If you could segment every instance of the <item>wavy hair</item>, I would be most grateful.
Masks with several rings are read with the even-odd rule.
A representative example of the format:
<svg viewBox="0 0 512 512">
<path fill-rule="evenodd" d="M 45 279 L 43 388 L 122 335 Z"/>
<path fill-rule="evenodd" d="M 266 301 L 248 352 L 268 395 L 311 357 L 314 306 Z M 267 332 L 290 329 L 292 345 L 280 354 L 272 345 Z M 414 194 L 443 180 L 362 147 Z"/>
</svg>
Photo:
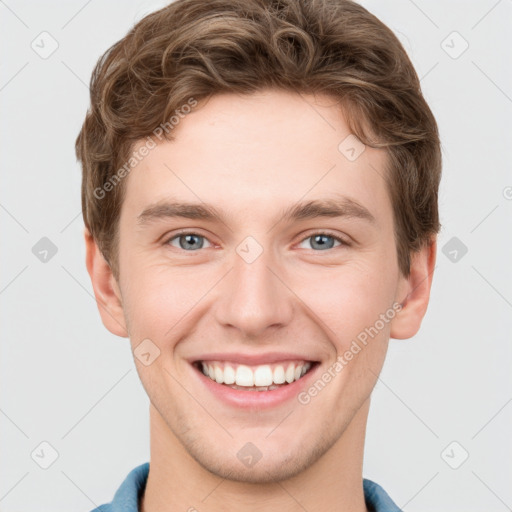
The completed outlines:
<svg viewBox="0 0 512 512">
<path fill-rule="evenodd" d="M 136 143 L 149 136 L 193 96 L 197 101 L 219 93 L 249 94 L 267 87 L 303 93 L 322 93 L 339 100 L 351 131 L 367 146 L 385 148 L 389 156 L 385 178 L 393 209 L 395 237 L 399 267 L 403 275 L 409 276 L 411 254 L 430 242 L 440 228 L 438 209 L 438 191 L 441 174 L 441 149 L 436 121 L 422 94 L 418 77 L 402 45 L 391 30 L 362 6 L 350 0 L 178 0 L 143 18 L 119 41 L 109 48 L 96 64 L 90 82 L 90 106 L 75 144 L 76 154 L 82 166 L 83 176 L 81 192 L 83 219 L 117 279 L 118 222 L 124 191 L 123 181 L 100 197 L 96 191 L 104 188 L 129 158 Z M 164 135 L 167 140 L 172 140 L 172 131 Z"/>
</svg>

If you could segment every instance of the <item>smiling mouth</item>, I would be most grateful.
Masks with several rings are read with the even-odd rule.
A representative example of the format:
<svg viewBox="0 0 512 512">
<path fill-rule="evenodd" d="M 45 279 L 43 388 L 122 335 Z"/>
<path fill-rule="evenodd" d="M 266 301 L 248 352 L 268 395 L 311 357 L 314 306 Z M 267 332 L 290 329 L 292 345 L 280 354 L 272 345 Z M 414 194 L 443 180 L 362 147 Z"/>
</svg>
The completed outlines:
<svg viewBox="0 0 512 512">
<path fill-rule="evenodd" d="M 301 379 L 314 367 L 319 363 L 316 361 L 290 361 L 254 366 L 218 361 L 196 361 L 192 365 L 204 375 L 213 381 L 217 383 L 236 390 L 253 391 L 270 391 L 287 386 Z"/>
</svg>

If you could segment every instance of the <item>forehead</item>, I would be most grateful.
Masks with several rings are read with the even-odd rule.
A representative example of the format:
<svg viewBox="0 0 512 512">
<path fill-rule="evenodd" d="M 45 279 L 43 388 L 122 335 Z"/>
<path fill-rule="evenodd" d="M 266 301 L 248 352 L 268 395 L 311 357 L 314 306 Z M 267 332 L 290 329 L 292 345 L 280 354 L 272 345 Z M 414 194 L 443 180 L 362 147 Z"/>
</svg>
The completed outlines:
<svg viewBox="0 0 512 512">
<path fill-rule="evenodd" d="M 132 169 L 127 178 L 124 211 L 129 210 L 135 217 L 151 204 L 163 201 L 172 196 L 173 201 L 180 197 L 184 202 L 205 202 L 236 211 L 244 218 L 279 210 L 295 202 L 342 195 L 353 199 L 366 207 L 377 218 L 390 213 L 391 209 L 384 179 L 387 156 L 385 150 L 365 147 L 352 135 L 336 101 L 329 97 L 273 91 L 266 91 L 244 96 L 228 94 L 216 95 L 191 110 L 172 130 L 173 140 L 159 143 Z"/>
</svg>

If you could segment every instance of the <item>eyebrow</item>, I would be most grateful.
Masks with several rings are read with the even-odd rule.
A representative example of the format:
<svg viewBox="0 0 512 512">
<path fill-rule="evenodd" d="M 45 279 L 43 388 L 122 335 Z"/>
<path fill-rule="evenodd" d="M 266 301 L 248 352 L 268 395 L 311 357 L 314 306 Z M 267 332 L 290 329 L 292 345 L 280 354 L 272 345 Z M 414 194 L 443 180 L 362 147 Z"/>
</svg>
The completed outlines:
<svg viewBox="0 0 512 512">
<path fill-rule="evenodd" d="M 333 218 L 341 217 L 361 219 L 375 225 L 376 220 L 369 210 L 353 199 L 343 196 L 339 199 L 319 199 L 299 203 L 283 210 L 278 216 L 278 220 L 283 221 L 304 220 L 325 217 Z M 168 218 L 183 218 L 208 221 L 223 220 L 226 216 L 213 206 L 206 203 L 188 203 L 161 201 L 146 208 L 137 218 L 137 224 L 142 225 L 158 220 Z"/>
</svg>

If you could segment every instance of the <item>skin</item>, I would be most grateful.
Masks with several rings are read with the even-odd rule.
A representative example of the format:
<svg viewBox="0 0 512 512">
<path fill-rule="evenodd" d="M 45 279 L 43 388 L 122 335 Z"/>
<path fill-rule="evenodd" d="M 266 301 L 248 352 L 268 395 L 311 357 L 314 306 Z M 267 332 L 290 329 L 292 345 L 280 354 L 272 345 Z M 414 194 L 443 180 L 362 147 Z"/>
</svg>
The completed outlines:
<svg viewBox="0 0 512 512">
<path fill-rule="evenodd" d="M 119 221 L 119 281 L 115 280 L 96 244 L 86 229 L 87 265 L 103 323 L 113 334 L 130 339 L 132 351 L 147 337 L 162 351 L 149 367 L 134 359 L 143 385 L 150 399 L 151 466 L 141 510 L 148 512 L 183 510 L 218 511 L 366 511 L 362 487 L 363 446 L 371 393 L 385 359 L 389 338 L 410 338 L 418 331 L 428 305 L 436 252 L 436 241 L 412 256 L 411 275 L 406 278 L 399 271 L 393 228 L 392 207 L 383 178 L 387 156 L 385 150 L 368 148 L 352 163 L 337 148 L 350 131 L 338 106 L 327 97 L 268 90 L 247 96 L 217 95 L 188 114 L 174 130 L 175 141 L 161 143 L 125 177 L 126 194 Z M 320 376 L 349 348 L 352 341 L 396 303 L 404 303 L 401 311 L 305 406 L 294 399 L 269 410 L 243 410 L 224 404 L 205 389 L 187 359 L 212 351 L 246 353 L 297 352 L 321 363 Z M 347 217 L 281 221 L 282 209 L 305 200 L 332 198 L 336 195 L 348 196 L 369 210 L 376 222 Z M 181 218 L 162 218 L 140 225 L 136 217 L 152 203 L 170 198 L 180 202 L 202 202 L 214 205 L 225 217 L 211 221 Z M 249 235 L 264 249 L 260 256 L 249 265 L 235 249 Z M 249 440 L 262 452 L 262 458 L 251 469 L 242 465 L 236 454 Z M 327 231 L 350 245 L 328 238 L 329 249 L 319 249 L 313 236 Z M 179 228 L 201 236 L 191 241 L 192 249 L 176 235 Z"/>
</svg>

